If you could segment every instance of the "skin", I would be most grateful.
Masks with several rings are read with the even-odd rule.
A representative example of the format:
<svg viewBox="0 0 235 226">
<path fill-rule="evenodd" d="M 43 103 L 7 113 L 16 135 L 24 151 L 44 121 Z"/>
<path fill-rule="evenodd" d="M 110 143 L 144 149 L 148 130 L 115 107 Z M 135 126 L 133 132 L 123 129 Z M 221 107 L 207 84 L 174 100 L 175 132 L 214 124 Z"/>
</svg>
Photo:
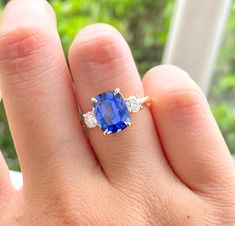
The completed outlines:
<svg viewBox="0 0 235 226">
<path fill-rule="evenodd" d="M 45 0 L 12 0 L 7 6 L 2 16 L 0 28 L 0 85 L 4 103 L 23 175 L 24 185 L 20 191 L 15 191 L 9 183 L 9 171 L 1 155 L 0 160 L 0 226 L 27 225 L 157 225 L 187 225 L 204 226 L 235 225 L 235 169 L 233 160 L 211 113 L 205 97 L 199 87 L 192 81 L 187 73 L 176 67 L 168 65 L 155 67 L 148 71 L 141 81 L 129 48 L 120 33 L 109 25 L 97 24 L 86 27 L 80 31 L 71 46 L 69 54 L 69 63 L 75 83 L 73 86 L 56 28 L 56 20 L 52 9 Z M 91 109 L 90 99 L 101 92 L 119 87 L 125 97 L 136 94 L 140 96 L 149 95 L 152 99 L 151 107 L 132 115 L 132 126 L 122 132 L 112 136 L 104 136 L 98 128 L 89 130 L 87 137 L 80 125 L 78 105 L 83 113 Z"/>
</svg>

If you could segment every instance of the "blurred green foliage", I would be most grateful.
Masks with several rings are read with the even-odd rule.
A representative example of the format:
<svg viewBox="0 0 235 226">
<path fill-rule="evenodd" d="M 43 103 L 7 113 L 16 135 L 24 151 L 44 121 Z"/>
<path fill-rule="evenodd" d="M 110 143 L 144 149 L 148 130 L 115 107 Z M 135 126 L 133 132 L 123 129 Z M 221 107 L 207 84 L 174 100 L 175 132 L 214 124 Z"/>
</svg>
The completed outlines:
<svg viewBox="0 0 235 226">
<path fill-rule="evenodd" d="M 102 22 L 111 24 L 119 30 L 124 36 L 129 44 L 141 75 L 142 75 L 150 68 L 155 65 L 160 63 L 165 45 L 175 3 L 175 0 L 159 0 L 155 1 L 151 0 L 98 0 L 50 0 L 51 3 L 56 12 L 58 24 L 58 30 L 61 38 L 64 51 L 67 57 L 69 47 L 72 41 L 79 30 L 85 26 L 94 23 L 98 23 Z M 229 19 L 224 42 L 217 66 L 215 84 L 210 95 L 211 105 L 214 113 L 231 151 L 235 153 L 235 120 L 233 116 L 235 112 L 233 98 L 235 91 L 235 57 L 234 53 L 235 49 L 235 43 L 233 39 L 235 32 L 235 4 L 234 2 L 231 16 Z M 19 167 L 4 111 L 4 106 L 0 103 L 0 146 L 4 154 L 11 169 L 19 170 Z M 0 14 L 3 7 L 3 3 L 0 7 Z"/>
<path fill-rule="evenodd" d="M 233 1 L 230 11 L 230 15 L 227 21 L 224 38 L 217 61 L 215 73 L 215 78 L 212 87 L 210 97 L 210 102 L 212 110 L 219 125 L 231 152 L 235 154 L 235 92 L 235 43 L 234 39 L 235 33 L 235 1 Z"/>
<path fill-rule="evenodd" d="M 18 159 L 17 159 L 15 150 L 14 145 L 13 146 L 11 135 L 8 126 L 6 117 L 3 106 L 3 103 L 0 103 L 0 150 L 2 150 L 7 162 L 10 169 L 14 170 L 19 171 L 19 168 Z"/>
<path fill-rule="evenodd" d="M 164 47 L 166 42 L 168 29 L 170 24 L 171 17 L 174 6 L 174 0 L 160 0 L 156 1 L 148 0 L 101 0 L 97 1 L 93 0 L 72 0 L 68 1 L 58 0 L 50 0 L 56 12 L 58 20 L 58 28 L 64 48 L 65 54 L 67 55 L 70 44 L 79 30 L 85 26 L 94 23 L 107 23 L 112 25 L 118 29 L 123 34 L 131 48 L 139 69 L 142 74 L 152 66 L 156 65 L 156 63 L 160 63 Z"/>
</svg>

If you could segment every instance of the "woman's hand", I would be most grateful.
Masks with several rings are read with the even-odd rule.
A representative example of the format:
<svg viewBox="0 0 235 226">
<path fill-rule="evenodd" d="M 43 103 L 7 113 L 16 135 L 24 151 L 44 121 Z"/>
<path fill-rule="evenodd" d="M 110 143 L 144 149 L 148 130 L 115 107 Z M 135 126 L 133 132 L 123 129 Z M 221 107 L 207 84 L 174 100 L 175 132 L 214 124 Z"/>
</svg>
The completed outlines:
<svg viewBox="0 0 235 226">
<path fill-rule="evenodd" d="M 111 26 L 100 24 L 88 26 L 79 32 L 70 49 L 69 62 L 75 82 L 75 93 L 57 31 L 54 13 L 48 3 L 43 0 L 12 0 L 5 9 L 0 28 L 0 84 L 5 106 L 24 179 L 24 187 L 18 192 L 14 191 L 9 182 L 9 173 L 3 158 L 0 159 L 0 226 L 27 225 L 156 225 L 203 225 L 235 225 L 235 170 L 234 163 L 209 108 L 206 99 L 198 87 L 184 71 L 172 66 L 160 66 L 149 70 L 141 81 L 129 48 L 121 35 Z M 132 126 L 120 133 L 105 137 L 99 129 L 90 129 L 87 137 L 80 124 L 78 105 L 82 112 L 88 112 L 91 107 L 90 99 L 99 93 L 119 87 L 126 97 L 136 94 L 140 96 L 149 95 L 152 99 L 151 109 L 146 108 L 137 114 L 132 114 Z"/>
</svg>

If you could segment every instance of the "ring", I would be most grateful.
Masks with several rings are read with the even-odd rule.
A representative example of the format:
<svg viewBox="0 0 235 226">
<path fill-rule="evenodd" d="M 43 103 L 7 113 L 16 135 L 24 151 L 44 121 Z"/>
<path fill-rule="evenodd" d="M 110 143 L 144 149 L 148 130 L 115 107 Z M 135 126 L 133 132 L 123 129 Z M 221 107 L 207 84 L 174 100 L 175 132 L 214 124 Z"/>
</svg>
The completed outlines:
<svg viewBox="0 0 235 226">
<path fill-rule="evenodd" d="M 111 91 L 104 92 L 91 99 L 92 103 L 92 110 L 82 115 L 87 128 L 94 128 L 97 126 L 103 131 L 104 135 L 113 134 L 122 131 L 131 125 L 131 120 L 130 113 L 139 111 L 143 109 L 144 104 L 150 103 L 150 98 L 147 96 L 139 99 L 137 95 L 128 97 L 130 98 L 125 99 L 120 92 L 120 89 L 116 89 Z"/>
</svg>

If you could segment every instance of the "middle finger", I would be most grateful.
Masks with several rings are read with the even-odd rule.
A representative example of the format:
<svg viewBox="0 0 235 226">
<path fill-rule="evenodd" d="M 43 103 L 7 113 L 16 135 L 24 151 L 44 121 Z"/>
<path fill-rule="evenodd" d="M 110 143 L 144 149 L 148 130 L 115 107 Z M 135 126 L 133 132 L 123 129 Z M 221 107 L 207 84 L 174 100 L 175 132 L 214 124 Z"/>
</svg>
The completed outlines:
<svg viewBox="0 0 235 226">
<path fill-rule="evenodd" d="M 51 8 L 47 2 L 43 0 L 28 1 L 26 0 L 19 1 L 15 0 L 10 2 L 5 10 L 1 24 L 1 28 L 0 49 L 1 53 L 0 60 L 0 82 L 3 98 L 17 151 L 19 158 L 24 178 L 24 182 L 25 188 L 35 186 L 32 191 L 37 190 L 40 184 L 45 191 L 45 180 L 47 180 L 48 184 L 56 178 L 56 174 L 65 180 L 70 179 L 65 173 L 74 171 L 78 174 L 94 167 L 95 163 L 86 140 L 82 131 L 79 120 L 79 114 L 74 96 L 72 84 L 59 38 L 56 29 L 56 25 L 54 15 Z"/>
</svg>

